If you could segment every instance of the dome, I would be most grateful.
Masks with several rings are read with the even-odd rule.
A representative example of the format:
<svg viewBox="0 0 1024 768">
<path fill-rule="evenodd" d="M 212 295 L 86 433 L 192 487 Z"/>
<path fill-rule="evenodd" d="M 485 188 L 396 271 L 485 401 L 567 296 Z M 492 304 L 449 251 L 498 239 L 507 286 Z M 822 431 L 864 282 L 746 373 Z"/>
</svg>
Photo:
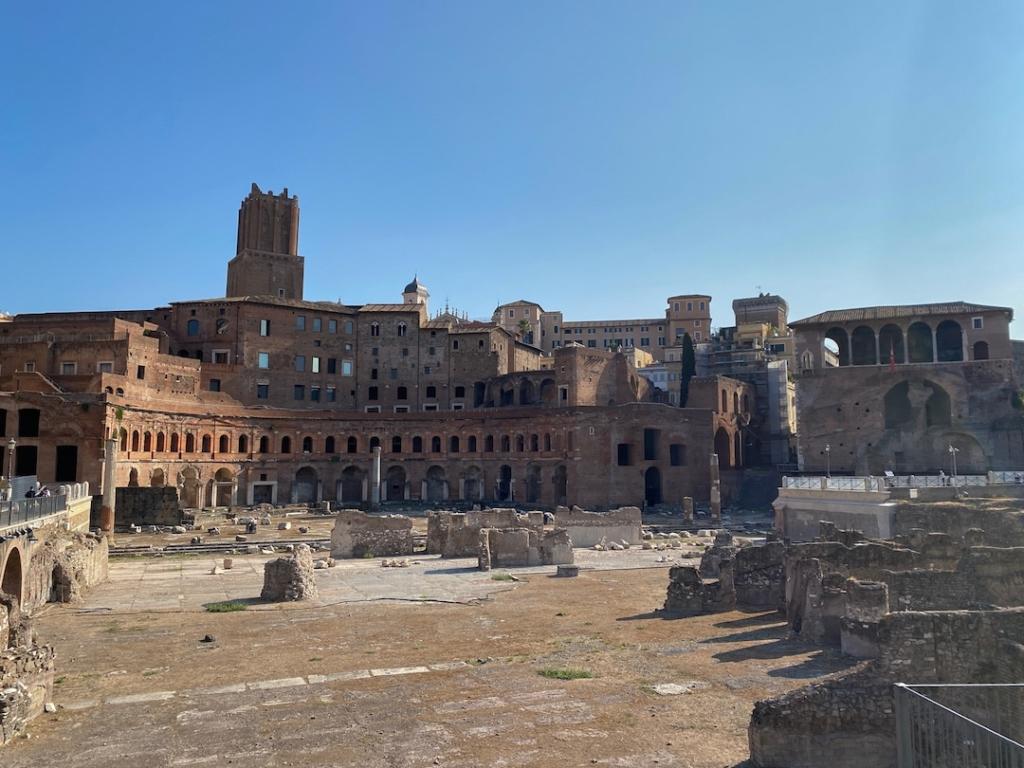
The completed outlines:
<svg viewBox="0 0 1024 768">
<path fill-rule="evenodd" d="M 420 283 L 415 275 L 413 281 L 408 284 L 403 291 L 403 294 L 418 293 L 421 291 L 426 292 L 427 290 L 425 286 Z"/>
</svg>

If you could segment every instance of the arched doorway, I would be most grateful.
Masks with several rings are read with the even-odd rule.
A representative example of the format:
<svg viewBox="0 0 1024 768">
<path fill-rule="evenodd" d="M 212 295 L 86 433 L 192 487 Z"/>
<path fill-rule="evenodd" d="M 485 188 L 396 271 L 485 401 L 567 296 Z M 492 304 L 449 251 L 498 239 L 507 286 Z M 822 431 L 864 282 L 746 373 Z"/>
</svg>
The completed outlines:
<svg viewBox="0 0 1024 768">
<path fill-rule="evenodd" d="M 12 596 L 16 598 L 20 604 L 22 599 L 23 573 L 20 548 L 14 547 L 10 551 L 5 564 L 2 576 L 0 579 L 0 591 Z"/>
<path fill-rule="evenodd" d="M 497 499 L 501 501 L 509 500 L 511 496 L 512 471 L 510 465 L 502 465 L 499 470 L 499 474 L 497 486 Z"/>
<path fill-rule="evenodd" d="M 536 503 L 540 501 L 541 493 L 542 474 L 540 466 L 536 464 L 529 464 L 526 469 L 525 480 L 525 501 L 529 503 Z"/>
<path fill-rule="evenodd" d="M 959 323 L 953 320 L 944 320 L 937 325 L 936 332 L 936 346 L 938 362 L 956 362 L 964 360 L 963 337 L 962 329 Z"/>
<path fill-rule="evenodd" d="M 387 470 L 386 477 L 386 500 L 391 501 L 397 501 L 406 499 L 405 491 L 406 489 L 406 474 L 403 467 L 396 465 L 391 467 Z"/>
<path fill-rule="evenodd" d="M 555 504 L 565 506 L 567 503 L 567 471 L 565 465 L 560 465 L 556 467 L 552 477 L 553 493 L 553 500 Z"/>
<path fill-rule="evenodd" d="M 235 485 L 233 476 L 230 470 L 226 468 L 221 468 L 215 473 L 213 486 L 214 494 L 214 506 L 231 506 L 233 502 L 233 493 Z"/>
<path fill-rule="evenodd" d="M 342 471 L 341 479 L 338 482 L 338 497 L 341 502 L 348 502 L 361 503 L 363 499 L 363 482 L 364 474 L 362 470 L 357 467 L 351 466 Z"/>
<path fill-rule="evenodd" d="M 719 461 L 720 468 L 727 468 L 731 466 L 730 444 L 731 442 L 728 434 L 724 428 L 719 427 L 715 434 L 714 443 L 714 450 L 718 457 Z"/>
<path fill-rule="evenodd" d="M 151 487 L 163 487 L 165 484 L 165 477 L 163 469 L 158 468 L 153 470 L 150 483 Z"/>
<path fill-rule="evenodd" d="M 425 497 L 427 501 L 441 501 L 447 499 L 447 484 L 445 476 L 445 472 L 443 468 L 435 465 L 429 468 L 426 474 L 426 489 Z"/>
<path fill-rule="evenodd" d="M 742 440 L 740 432 L 735 432 L 733 439 L 733 461 L 732 466 L 739 468 L 743 466 Z"/>
<path fill-rule="evenodd" d="M 317 493 L 318 477 L 316 471 L 311 467 L 307 466 L 299 469 L 296 473 L 292 495 L 295 503 L 315 503 L 317 500 Z"/>
<path fill-rule="evenodd" d="M 933 342 L 931 328 L 923 322 L 918 321 L 910 325 L 907 332 L 907 340 L 908 362 L 913 363 L 929 363 L 933 361 Z"/>
<path fill-rule="evenodd" d="M 879 351 L 882 359 L 880 362 L 901 364 L 905 362 L 905 354 L 902 330 L 897 325 L 889 324 L 881 328 L 878 335 L 879 343 Z"/>
<path fill-rule="evenodd" d="M 520 405 L 531 405 L 534 401 L 534 384 L 528 379 L 524 379 L 520 385 L 520 396 L 519 401 Z"/>
<path fill-rule="evenodd" d="M 850 354 L 849 341 L 847 333 L 843 328 L 836 327 L 829 330 L 825 335 L 824 348 L 836 356 L 837 365 L 842 366 L 850 365 Z M 827 360 L 827 355 L 823 358 Z"/>
<path fill-rule="evenodd" d="M 193 467 L 187 467 L 178 474 L 178 484 L 182 501 L 182 505 L 186 508 L 198 508 L 200 505 L 200 484 L 198 478 L 198 471 Z"/>
<path fill-rule="evenodd" d="M 973 348 L 973 360 L 989 360 L 989 344 L 985 341 L 979 341 L 974 343 Z"/>
<path fill-rule="evenodd" d="M 851 360 L 853 365 L 874 365 L 878 363 L 874 331 L 868 326 L 858 326 L 851 335 Z"/>
<path fill-rule="evenodd" d="M 540 401 L 545 405 L 551 406 L 557 404 L 557 386 L 553 379 L 547 378 L 542 380 L 540 387 Z"/>
<path fill-rule="evenodd" d="M 644 474 L 644 497 L 647 505 L 656 505 L 662 503 L 660 470 L 656 467 L 652 466 L 647 469 Z"/>
<path fill-rule="evenodd" d="M 463 499 L 467 501 L 480 501 L 483 497 L 483 488 L 482 473 L 480 469 L 474 465 L 465 470 L 462 478 L 463 494 Z"/>
</svg>

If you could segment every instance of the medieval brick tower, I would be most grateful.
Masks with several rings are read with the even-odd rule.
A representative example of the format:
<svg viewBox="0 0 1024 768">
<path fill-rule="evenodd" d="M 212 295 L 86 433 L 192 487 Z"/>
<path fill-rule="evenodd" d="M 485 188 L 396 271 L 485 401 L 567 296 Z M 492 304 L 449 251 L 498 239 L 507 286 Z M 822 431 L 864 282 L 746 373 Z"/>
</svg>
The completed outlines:
<svg viewBox="0 0 1024 768">
<path fill-rule="evenodd" d="M 254 182 L 250 194 L 244 199 L 239 210 L 236 255 L 228 264 L 226 297 L 253 296 L 269 296 L 287 299 L 302 299 L 304 261 L 297 251 L 299 220 L 298 196 L 289 197 L 287 187 L 276 197 L 272 191 L 262 192 Z"/>
</svg>

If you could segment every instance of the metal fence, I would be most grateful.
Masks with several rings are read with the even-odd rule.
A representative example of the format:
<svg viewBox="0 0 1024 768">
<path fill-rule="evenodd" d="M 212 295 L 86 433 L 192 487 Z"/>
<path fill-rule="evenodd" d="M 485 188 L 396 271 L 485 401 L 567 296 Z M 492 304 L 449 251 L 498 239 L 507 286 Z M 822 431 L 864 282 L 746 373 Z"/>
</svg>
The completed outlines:
<svg viewBox="0 0 1024 768">
<path fill-rule="evenodd" d="M 782 480 L 782 488 L 814 490 L 867 491 L 883 491 L 893 488 L 973 487 L 1000 484 L 1024 483 L 1024 472 L 1001 472 L 988 475 L 959 475 L 955 478 L 948 475 L 843 476 L 784 476 Z"/>
<path fill-rule="evenodd" d="M 1024 768 L 1024 684 L 907 685 L 898 683 L 895 687 L 895 703 L 898 768 Z"/>
<path fill-rule="evenodd" d="M 55 514 L 66 509 L 67 503 L 67 497 L 61 493 L 50 497 L 29 498 L 0 503 L 0 529 L 27 523 L 33 520 Z"/>
</svg>

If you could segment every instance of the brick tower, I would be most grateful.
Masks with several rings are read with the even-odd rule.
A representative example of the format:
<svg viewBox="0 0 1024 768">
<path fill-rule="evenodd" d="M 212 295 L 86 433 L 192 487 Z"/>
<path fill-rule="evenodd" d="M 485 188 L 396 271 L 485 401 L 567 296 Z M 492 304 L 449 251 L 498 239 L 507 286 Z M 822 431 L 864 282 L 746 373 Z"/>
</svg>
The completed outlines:
<svg viewBox="0 0 1024 768">
<path fill-rule="evenodd" d="M 228 264 L 226 297 L 267 296 L 302 300 L 304 261 L 297 251 L 299 220 L 298 196 L 289 197 L 287 188 L 279 195 L 274 195 L 272 191 L 262 192 L 254 182 L 250 194 L 243 200 L 239 210 L 236 255 Z"/>
</svg>

